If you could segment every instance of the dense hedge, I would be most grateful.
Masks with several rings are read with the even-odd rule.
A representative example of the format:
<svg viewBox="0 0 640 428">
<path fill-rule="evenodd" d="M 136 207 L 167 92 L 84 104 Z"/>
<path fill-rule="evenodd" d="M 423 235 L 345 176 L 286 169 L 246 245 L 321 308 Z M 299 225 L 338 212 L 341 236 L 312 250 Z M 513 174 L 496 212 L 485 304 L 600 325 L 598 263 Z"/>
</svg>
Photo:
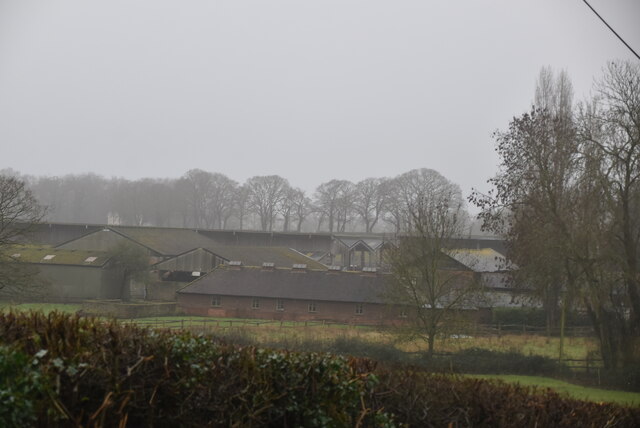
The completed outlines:
<svg viewBox="0 0 640 428">
<path fill-rule="evenodd" d="M 415 370 L 396 370 L 377 368 L 371 360 L 339 357 L 328 354 L 288 352 L 231 345 L 222 341 L 186 333 L 175 334 L 56 314 L 10 314 L 0 314 L 0 426 L 168 426 L 313 427 L 394 426 L 405 424 L 417 426 L 510 426 L 516 423 L 527 426 L 635 426 L 640 424 L 640 410 L 564 399 L 550 393 L 531 394 L 529 389 L 441 375 L 431 375 Z"/>
</svg>

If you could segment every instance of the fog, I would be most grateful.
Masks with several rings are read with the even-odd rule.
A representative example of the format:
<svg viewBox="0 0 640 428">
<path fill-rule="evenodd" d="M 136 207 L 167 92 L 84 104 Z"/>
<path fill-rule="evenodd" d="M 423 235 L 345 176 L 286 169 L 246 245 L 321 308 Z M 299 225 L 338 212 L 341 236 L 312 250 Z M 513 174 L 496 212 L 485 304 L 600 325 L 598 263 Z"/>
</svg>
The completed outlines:
<svg viewBox="0 0 640 428">
<path fill-rule="evenodd" d="M 26 174 L 52 176 L 88 172 L 131 179 L 146 177 L 177 177 L 194 168 L 223 173 L 239 183 L 255 175 L 280 175 L 310 193 L 319 183 L 338 178 L 356 182 L 368 177 L 392 177 L 415 168 L 433 168 L 460 186 L 465 195 L 474 187 L 484 189 L 497 164 L 491 133 L 531 106 L 537 73 L 543 65 L 570 73 L 578 100 L 588 94 L 594 80 L 608 60 L 633 58 L 629 52 L 581 1 L 485 1 L 428 2 L 334 1 L 311 2 L 289 1 L 135 1 L 90 2 L 75 0 L 40 1 L 0 1 L 0 168 L 12 168 Z M 640 48 L 639 2 L 592 0 L 592 4 L 636 50 Z"/>
</svg>

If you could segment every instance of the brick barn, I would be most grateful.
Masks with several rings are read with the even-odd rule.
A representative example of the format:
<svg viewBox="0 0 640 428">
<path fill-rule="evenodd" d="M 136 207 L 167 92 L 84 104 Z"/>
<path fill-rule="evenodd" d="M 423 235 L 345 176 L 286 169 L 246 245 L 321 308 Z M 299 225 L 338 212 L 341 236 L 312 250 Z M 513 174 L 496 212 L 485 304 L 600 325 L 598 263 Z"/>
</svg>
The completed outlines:
<svg viewBox="0 0 640 428">
<path fill-rule="evenodd" d="M 304 321 L 309 320 L 321 320 L 359 324 L 390 324 L 401 322 L 407 313 L 399 307 L 387 304 L 384 297 L 389 275 L 378 274 L 372 269 L 367 272 L 348 272 L 337 270 L 309 270 L 304 265 L 291 268 L 277 268 L 267 262 L 263 267 L 221 266 L 177 292 L 178 305 L 186 314 L 206 316 Z"/>
</svg>

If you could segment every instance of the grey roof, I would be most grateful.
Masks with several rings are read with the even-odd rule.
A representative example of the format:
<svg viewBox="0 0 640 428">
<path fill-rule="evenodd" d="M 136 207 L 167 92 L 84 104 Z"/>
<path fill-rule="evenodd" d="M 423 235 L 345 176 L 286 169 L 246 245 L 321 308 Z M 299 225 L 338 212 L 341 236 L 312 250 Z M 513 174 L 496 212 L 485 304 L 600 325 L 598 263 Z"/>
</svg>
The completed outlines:
<svg viewBox="0 0 640 428">
<path fill-rule="evenodd" d="M 362 303 L 385 303 L 384 295 L 389 275 L 380 275 L 346 272 L 318 271 L 308 270 L 304 272 L 298 272 L 291 269 L 275 269 L 269 270 L 257 268 L 245 268 L 237 269 L 222 267 L 214 270 L 205 276 L 193 282 L 178 292 L 184 294 L 229 295 L 237 296 L 293 299 L 319 301 L 353 302 Z"/>
<path fill-rule="evenodd" d="M 294 264 L 307 264 L 310 269 L 327 270 L 326 266 L 296 251 L 282 247 L 267 247 L 259 246 L 253 247 L 216 245 L 218 246 L 211 246 L 205 247 L 210 251 L 216 255 L 228 261 L 241 261 L 244 266 L 261 266 L 265 262 L 272 262 L 279 267 L 290 267 Z"/>
<path fill-rule="evenodd" d="M 193 230 L 188 229 L 149 227 L 124 227 L 120 226 L 109 228 L 161 254 L 169 256 L 175 256 L 196 248 L 208 248 L 217 244 L 214 241 Z"/>
<path fill-rule="evenodd" d="M 505 258 L 503 255 L 491 248 L 483 248 L 481 249 L 458 249 L 448 252 L 448 255 L 475 272 L 498 272 L 508 270 L 505 264 Z"/>
</svg>

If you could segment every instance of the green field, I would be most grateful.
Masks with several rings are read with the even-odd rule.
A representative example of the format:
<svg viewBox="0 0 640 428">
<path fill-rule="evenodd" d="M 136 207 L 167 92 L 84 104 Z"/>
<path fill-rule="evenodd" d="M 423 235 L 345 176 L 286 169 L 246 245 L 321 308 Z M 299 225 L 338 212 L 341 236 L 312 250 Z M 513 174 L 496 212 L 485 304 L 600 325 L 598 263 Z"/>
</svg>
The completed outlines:
<svg viewBox="0 0 640 428">
<path fill-rule="evenodd" d="M 597 402 L 612 402 L 627 405 L 636 406 L 640 406 L 640 393 L 584 387 L 559 380 L 545 377 L 531 376 L 507 375 L 467 375 L 471 377 L 492 380 L 497 380 L 509 383 L 516 383 L 525 386 L 530 386 L 543 389 L 549 388 L 563 395 L 582 400 Z"/>
</svg>

